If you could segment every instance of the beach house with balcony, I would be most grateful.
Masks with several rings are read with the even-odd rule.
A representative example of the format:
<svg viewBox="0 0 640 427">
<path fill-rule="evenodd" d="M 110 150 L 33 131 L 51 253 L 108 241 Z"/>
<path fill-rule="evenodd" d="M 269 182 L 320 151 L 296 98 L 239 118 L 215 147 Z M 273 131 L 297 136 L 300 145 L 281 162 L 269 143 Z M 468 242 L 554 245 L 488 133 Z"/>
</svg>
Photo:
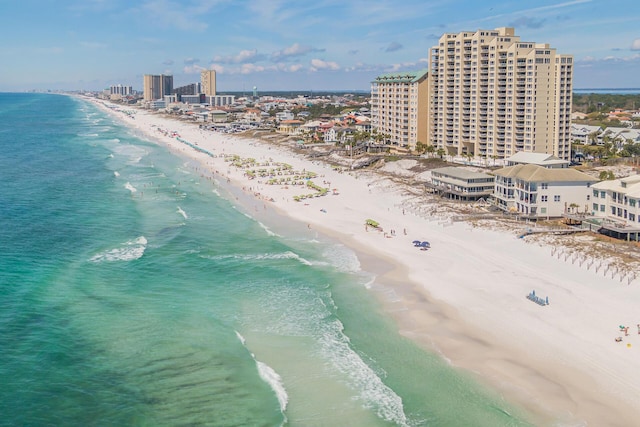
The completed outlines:
<svg viewBox="0 0 640 427">
<path fill-rule="evenodd" d="M 592 216 L 599 219 L 600 232 L 613 237 L 628 240 L 639 241 L 640 231 L 640 173 L 629 177 L 599 182 L 592 186 L 592 199 L 591 212 Z"/>
<path fill-rule="evenodd" d="M 474 171 L 470 169 L 462 167 L 443 167 L 431 170 L 431 181 L 425 184 L 433 191 L 438 193 L 443 196 L 454 200 L 465 201 L 475 201 L 483 198 L 487 198 L 494 192 L 494 177 L 488 174 Z"/>
<path fill-rule="evenodd" d="M 588 212 L 592 192 L 590 187 L 599 181 L 592 176 L 571 168 L 548 168 L 534 164 L 519 164 L 492 171 L 495 176 L 494 202 L 497 207 L 504 211 L 533 219 L 550 218 L 559 218 L 569 211 Z"/>
</svg>

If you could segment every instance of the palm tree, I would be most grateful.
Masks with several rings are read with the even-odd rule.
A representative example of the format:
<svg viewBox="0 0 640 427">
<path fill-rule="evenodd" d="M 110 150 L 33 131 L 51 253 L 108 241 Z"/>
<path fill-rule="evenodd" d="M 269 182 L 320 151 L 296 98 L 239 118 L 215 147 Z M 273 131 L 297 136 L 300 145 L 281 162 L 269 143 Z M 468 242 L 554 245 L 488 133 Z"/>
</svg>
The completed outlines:
<svg viewBox="0 0 640 427">
<path fill-rule="evenodd" d="M 426 149 L 426 151 L 429 155 L 429 157 L 432 157 L 434 152 L 436 151 L 436 147 L 432 145 L 428 145 Z"/>
<path fill-rule="evenodd" d="M 436 154 L 441 158 L 439 159 L 443 159 L 444 155 L 446 154 L 446 150 L 443 148 L 441 147 L 437 149 Z"/>
</svg>

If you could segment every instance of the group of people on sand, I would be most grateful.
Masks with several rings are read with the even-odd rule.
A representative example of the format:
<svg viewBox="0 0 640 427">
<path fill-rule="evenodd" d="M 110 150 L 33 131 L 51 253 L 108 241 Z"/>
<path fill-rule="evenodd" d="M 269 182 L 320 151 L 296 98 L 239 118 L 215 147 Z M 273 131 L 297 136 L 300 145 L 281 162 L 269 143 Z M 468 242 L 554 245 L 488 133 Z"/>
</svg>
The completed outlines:
<svg viewBox="0 0 640 427">
<path fill-rule="evenodd" d="M 629 336 L 629 327 L 627 326 L 621 325 L 619 326 L 620 332 L 624 332 L 624 336 Z M 622 342 L 623 340 L 622 336 L 619 336 L 615 338 L 616 343 L 617 342 Z M 640 335 L 640 324 L 637 324 L 638 335 Z"/>
</svg>

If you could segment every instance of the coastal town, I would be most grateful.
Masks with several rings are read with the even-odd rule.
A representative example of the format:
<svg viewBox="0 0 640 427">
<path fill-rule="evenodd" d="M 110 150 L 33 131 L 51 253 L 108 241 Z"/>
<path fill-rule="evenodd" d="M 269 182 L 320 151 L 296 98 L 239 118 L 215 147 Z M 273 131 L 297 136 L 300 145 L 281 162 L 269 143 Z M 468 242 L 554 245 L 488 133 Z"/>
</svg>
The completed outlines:
<svg viewBox="0 0 640 427">
<path fill-rule="evenodd" d="M 260 95 L 256 87 L 248 94 L 218 94 L 215 69 L 202 71 L 200 82 L 174 88 L 172 75 L 144 75 L 142 94 L 134 93 L 132 86 L 117 85 L 93 96 L 146 109 L 187 122 L 191 122 L 208 131 L 248 136 L 272 143 L 285 144 L 314 158 L 322 158 L 351 169 L 376 168 L 382 163 L 400 159 L 413 159 L 430 170 L 416 185 L 460 205 L 480 205 L 509 217 L 538 222 L 559 219 L 566 225 L 620 240 L 638 242 L 640 238 L 640 178 L 637 159 L 640 154 L 640 110 L 615 108 L 608 111 L 572 112 L 572 56 L 558 53 L 547 44 L 522 42 L 512 27 L 445 35 L 430 51 L 432 70 L 408 71 L 380 75 L 371 83 L 371 93 L 321 94 L 299 94 L 292 96 Z M 548 82 L 558 82 L 553 90 L 537 91 L 533 87 L 549 86 Z M 589 117 L 601 119 L 599 125 L 590 124 Z"/>
<path fill-rule="evenodd" d="M 624 427 L 637 421 L 640 377 L 640 199 L 640 110 L 637 95 L 604 97 L 574 88 L 575 58 L 543 41 L 525 41 L 511 26 L 441 34 L 413 66 L 388 68 L 367 82 L 370 91 L 269 91 L 251 83 L 249 90 L 233 91 L 226 89 L 228 75 L 219 68 L 192 67 L 184 75 L 200 80 L 176 83 L 168 68 L 157 74 L 137 74 L 141 88 L 116 83 L 100 91 L 66 91 L 57 99 L 77 121 L 78 131 L 61 134 L 62 148 L 71 141 L 96 158 L 97 201 L 121 209 L 126 215 L 113 215 L 101 205 L 92 210 L 117 224 L 94 222 L 101 233 L 117 227 L 134 234 L 117 247 L 92 240 L 69 270 L 82 272 L 69 301 L 52 292 L 57 307 L 88 307 L 77 315 L 78 330 L 90 330 L 89 348 L 118 362 L 108 372 L 126 371 L 136 392 L 156 419 L 210 425 L 255 425 L 251 422 L 229 422 L 219 414 L 242 397 L 272 408 L 245 411 L 257 420 L 270 411 L 280 425 L 340 425 L 344 412 L 356 413 L 344 425 L 421 425 L 448 419 L 442 425 L 595 425 Z M 252 396 L 232 378 L 242 358 L 245 370 L 236 376 L 255 379 L 272 401 Z M 456 375 L 432 387 L 436 373 L 416 375 L 414 367 L 432 363 L 432 358 Z M 457 390 L 447 405 L 430 404 L 444 383 Z M 472 382 L 496 397 L 497 404 L 476 404 Z M 488 413 L 483 423 L 458 422 L 458 409 L 471 405 L 469 420 Z M 85 319 L 96 319 L 95 325 L 116 325 L 102 338 Z M 70 272 L 56 282 L 55 291 L 69 285 Z M 95 286 L 90 283 L 95 270 L 106 278 Z M 71 186 L 70 194 L 96 195 Z M 365 324 L 362 334 L 349 315 Z M 393 340 L 377 336 L 383 328 Z M 65 118 L 51 121 L 65 127 Z M 355 409 L 339 409 L 344 402 Z"/>
</svg>

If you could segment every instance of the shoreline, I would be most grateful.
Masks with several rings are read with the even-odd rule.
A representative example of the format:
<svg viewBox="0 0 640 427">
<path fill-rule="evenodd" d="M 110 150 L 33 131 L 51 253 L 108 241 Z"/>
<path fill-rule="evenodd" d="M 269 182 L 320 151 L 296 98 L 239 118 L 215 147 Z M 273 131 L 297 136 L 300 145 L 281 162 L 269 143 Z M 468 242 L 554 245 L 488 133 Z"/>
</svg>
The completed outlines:
<svg viewBox="0 0 640 427">
<path fill-rule="evenodd" d="M 550 248 L 522 241 L 504 231 L 484 230 L 462 223 L 445 226 L 404 211 L 402 190 L 382 180 L 376 180 L 371 172 L 338 173 L 325 164 L 306 159 L 264 142 L 201 131 L 196 124 L 174 121 L 141 110 L 131 119 L 96 102 L 102 108 L 125 125 L 135 128 L 153 140 L 187 156 L 247 196 L 256 211 L 274 211 L 342 243 L 356 252 L 364 270 L 377 274 L 372 290 L 396 323 L 399 333 L 426 349 L 437 352 L 455 367 L 471 373 L 482 383 L 491 385 L 510 401 L 540 416 L 546 424 L 587 421 L 589 425 L 632 425 L 640 413 L 634 402 L 640 397 L 640 335 L 628 337 L 629 348 L 613 341 L 617 325 L 640 321 L 640 313 L 636 312 L 640 296 L 636 283 L 627 286 L 551 257 Z M 268 158 L 315 170 L 321 175 L 315 182 L 329 181 L 340 192 L 295 203 L 291 190 L 267 185 L 259 179 L 250 179 L 219 157 L 213 158 L 155 130 L 153 126 L 178 130 L 182 138 L 218 155 L 242 151 L 247 156 Z M 551 293 L 551 305 L 541 307 L 524 298 L 532 288 Z M 366 228 L 363 221 L 371 215 L 387 229 L 396 230 L 391 237 Z M 414 238 L 430 240 L 432 249 L 420 253 L 410 243 Z M 394 294 L 393 302 L 388 295 L 388 290 Z"/>
</svg>

